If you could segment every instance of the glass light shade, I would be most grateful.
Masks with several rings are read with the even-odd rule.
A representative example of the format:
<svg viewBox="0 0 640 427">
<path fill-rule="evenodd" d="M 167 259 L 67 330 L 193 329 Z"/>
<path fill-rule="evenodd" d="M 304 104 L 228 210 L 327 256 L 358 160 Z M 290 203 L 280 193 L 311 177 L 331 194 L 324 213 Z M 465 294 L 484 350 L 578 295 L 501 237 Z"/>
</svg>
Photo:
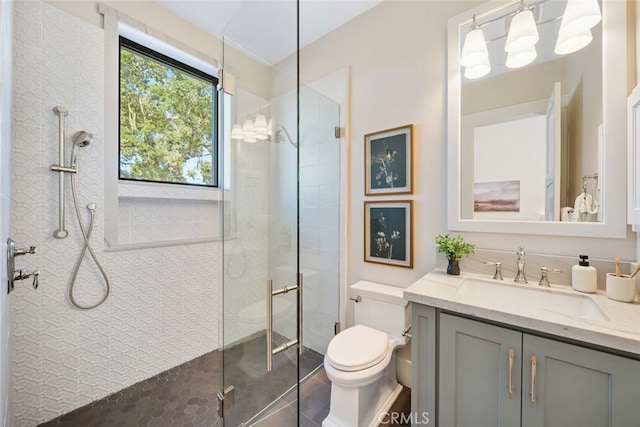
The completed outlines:
<svg viewBox="0 0 640 427">
<path fill-rule="evenodd" d="M 467 67 L 483 62 L 484 60 L 488 58 L 488 51 L 483 31 L 479 28 L 475 28 L 466 35 L 461 55 L 460 62 L 462 66 Z"/>
<path fill-rule="evenodd" d="M 242 128 L 242 126 L 238 124 L 234 124 L 232 128 L 231 134 L 231 138 L 237 140 L 245 139 L 244 138 L 244 134 Z"/>
<path fill-rule="evenodd" d="M 253 135 L 245 135 L 244 141 L 249 143 L 253 143 L 257 142 L 257 140 L 255 134 L 251 134 Z"/>
<path fill-rule="evenodd" d="M 529 9 L 521 11 L 514 16 L 511 22 L 508 32 L 504 51 L 511 52 L 521 51 L 531 46 L 533 46 L 539 41 L 539 36 L 533 12 Z"/>
<path fill-rule="evenodd" d="M 260 114 L 256 116 L 254 126 L 255 131 L 258 132 L 264 131 L 266 132 L 268 124 L 264 115 Z"/>
<path fill-rule="evenodd" d="M 578 34 L 590 29 L 600 22 L 602 17 L 597 0 L 568 0 L 564 13 L 559 31 L 560 35 L 566 36 Z"/>
<path fill-rule="evenodd" d="M 537 52 L 535 46 L 531 46 L 527 48 L 519 51 L 509 52 L 508 53 L 505 65 L 509 68 L 517 68 L 522 67 L 529 64 L 535 60 L 537 56 Z"/>
<path fill-rule="evenodd" d="M 464 76 L 468 79 L 476 79 L 484 76 L 491 71 L 491 67 L 488 58 L 485 60 L 477 64 L 471 65 L 465 68 Z"/>
<path fill-rule="evenodd" d="M 242 129 L 245 134 L 250 133 L 255 133 L 255 130 L 254 125 L 252 121 L 248 119 L 245 119 L 243 123 Z"/>
<path fill-rule="evenodd" d="M 580 33 L 573 35 L 565 35 L 559 34 L 554 50 L 555 53 L 559 55 L 569 54 L 577 51 L 589 45 L 593 38 L 590 28 Z"/>
<path fill-rule="evenodd" d="M 257 140 L 267 140 L 268 138 L 267 132 L 266 129 L 261 131 L 256 131 L 255 136 Z"/>
</svg>

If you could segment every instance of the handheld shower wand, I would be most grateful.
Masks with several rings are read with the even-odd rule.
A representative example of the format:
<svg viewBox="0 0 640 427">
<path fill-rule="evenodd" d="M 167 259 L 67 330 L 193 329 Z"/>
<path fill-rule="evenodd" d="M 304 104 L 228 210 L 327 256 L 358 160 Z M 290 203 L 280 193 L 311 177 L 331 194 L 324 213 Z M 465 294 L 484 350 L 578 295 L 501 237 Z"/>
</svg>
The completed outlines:
<svg viewBox="0 0 640 427">
<path fill-rule="evenodd" d="M 102 304 L 108 298 L 110 291 L 110 282 L 90 243 L 90 239 L 94 224 L 95 216 L 95 212 L 97 207 L 94 202 L 90 202 L 86 206 L 90 214 L 90 220 L 87 228 L 84 226 L 79 207 L 79 199 L 76 180 L 78 175 L 74 173 L 71 177 L 71 184 L 74 208 L 84 243 L 83 248 L 74 267 L 71 281 L 69 287 L 69 297 L 72 304 L 76 307 L 82 309 L 92 309 Z M 87 250 L 100 272 L 104 280 L 106 289 L 102 298 L 96 303 L 92 305 L 82 305 L 76 301 L 73 292 L 79 270 L 83 260 Z M 93 135 L 85 131 L 79 131 L 74 135 L 73 144 L 70 160 L 71 167 L 75 169 L 77 166 L 77 157 L 78 147 L 85 147 L 93 141 Z"/>
</svg>

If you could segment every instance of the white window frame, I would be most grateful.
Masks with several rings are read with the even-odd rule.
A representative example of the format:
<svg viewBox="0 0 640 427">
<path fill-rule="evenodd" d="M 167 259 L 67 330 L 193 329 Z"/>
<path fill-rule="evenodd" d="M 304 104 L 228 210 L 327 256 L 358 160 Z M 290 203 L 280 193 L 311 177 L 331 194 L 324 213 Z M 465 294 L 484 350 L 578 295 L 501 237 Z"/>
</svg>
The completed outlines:
<svg viewBox="0 0 640 427">
<path fill-rule="evenodd" d="M 218 159 L 216 167 L 218 187 L 179 185 L 164 183 L 119 180 L 119 85 L 120 45 L 119 36 L 123 36 L 211 75 L 221 80 L 217 61 L 185 45 L 149 28 L 145 25 L 126 16 L 105 4 L 99 4 L 99 11 L 104 17 L 105 55 L 105 150 L 105 177 L 105 250 L 123 250 L 196 243 L 221 240 L 217 237 L 208 237 L 167 242 L 153 242 L 129 245 L 123 245 L 118 243 L 118 207 L 119 199 L 131 198 L 142 199 L 202 200 L 218 203 L 222 201 L 222 187 L 228 188 L 228 150 L 226 146 L 230 138 L 222 133 L 230 129 L 226 122 L 230 120 L 227 103 L 218 99 Z"/>
</svg>

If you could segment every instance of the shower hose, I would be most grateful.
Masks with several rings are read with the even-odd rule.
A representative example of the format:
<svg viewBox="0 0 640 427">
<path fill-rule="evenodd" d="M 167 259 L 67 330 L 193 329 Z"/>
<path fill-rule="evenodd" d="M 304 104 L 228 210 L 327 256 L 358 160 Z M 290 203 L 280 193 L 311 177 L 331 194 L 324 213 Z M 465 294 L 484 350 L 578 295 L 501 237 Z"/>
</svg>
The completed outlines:
<svg viewBox="0 0 640 427">
<path fill-rule="evenodd" d="M 75 174 L 71 174 L 71 186 L 74 206 L 84 243 L 82 250 L 75 265 L 69 287 L 69 297 L 72 304 L 76 307 L 80 309 L 86 310 L 95 308 L 99 306 L 108 298 L 110 291 L 110 284 L 106 273 L 98 260 L 90 243 L 90 239 L 94 224 L 96 203 L 90 203 L 86 206 L 90 213 L 90 221 L 87 229 L 85 229 L 78 204 L 78 198 Z M 92 305 L 82 305 L 75 300 L 74 293 L 74 289 L 80 267 L 86 254 L 87 250 L 98 268 L 105 282 L 105 292 L 102 298 L 96 303 Z"/>
</svg>

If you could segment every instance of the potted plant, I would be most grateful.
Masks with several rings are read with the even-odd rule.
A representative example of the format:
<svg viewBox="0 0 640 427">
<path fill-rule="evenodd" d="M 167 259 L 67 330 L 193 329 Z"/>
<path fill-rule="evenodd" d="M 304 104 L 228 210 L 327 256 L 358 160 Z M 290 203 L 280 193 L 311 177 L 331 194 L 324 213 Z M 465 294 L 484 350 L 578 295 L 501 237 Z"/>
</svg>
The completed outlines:
<svg viewBox="0 0 640 427">
<path fill-rule="evenodd" d="M 469 255 L 475 251 L 475 245 L 470 243 L 465 242 L 462 236 L 452 237 L 448 234 L 436 236 L 435 241 L 437 245 L 437 253 L 443 253 L 448 261 L 447 274 L 456 275 L 460 275 L 459 261 L 464 257 Z"/>
</svg>

